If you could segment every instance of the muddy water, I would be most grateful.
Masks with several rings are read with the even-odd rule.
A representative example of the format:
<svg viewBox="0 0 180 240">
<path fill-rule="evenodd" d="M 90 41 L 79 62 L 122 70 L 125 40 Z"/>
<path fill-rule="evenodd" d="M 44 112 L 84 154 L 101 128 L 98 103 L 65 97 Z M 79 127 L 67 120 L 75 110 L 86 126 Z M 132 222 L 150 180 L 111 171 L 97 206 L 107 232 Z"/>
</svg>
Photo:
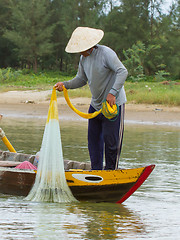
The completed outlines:
<svg viewBox="0 0 180 240">
<path fill-rule="evenodd" d="M 0 195 L 0 239 L 16 239 L 20 240 L 37 239 L 112 239 L 179 239 L 180 233 L 179 223 L 180 218 L 180 129 L 169 126 L 130 125 L 126 124 L 123 150 L 120 162 L 120 166 L 124 168 L 129 168 L 138 167 L 150 164 L 156 164 L 156 168 L 143 185 L 126 201 L 122 205 L 107 203 L 92 203 L 60 204 L 54 204 L 25 202 L 22 197 L 17 197 Z M 40 149 L 44 128 L 45 120 L 41 119 L 28 120 L 26 119 L 21 120 L 5 119 L 1 120 L 1 126 L 6 133 L 6 135 L 14 147 L 18 152 L 31 153 L 35 153 Z M 63 147 L 64 158 L 69 159 L 83 161 L 89 161 L 86 136 L 87 126 L 86 122 L 76 122 L 60 121 L 61 134 Z M 0 141 L 0 149 L 6 150 L 6 147 Z"/>
</svg>

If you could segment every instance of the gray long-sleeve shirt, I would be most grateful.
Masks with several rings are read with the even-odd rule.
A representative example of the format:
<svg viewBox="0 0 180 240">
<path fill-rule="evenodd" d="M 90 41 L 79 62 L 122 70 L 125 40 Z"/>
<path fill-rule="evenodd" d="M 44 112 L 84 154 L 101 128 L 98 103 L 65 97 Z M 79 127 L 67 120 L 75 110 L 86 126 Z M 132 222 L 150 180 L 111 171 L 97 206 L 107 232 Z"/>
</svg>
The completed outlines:
<svg viewBox="0 0 180 240">
<path fill-rule="evenodd" d="M 71 80 L 63 83 L 67 89 L 73 89 L 81 87 L 88 83 L 92 94 L 91 104 L 96 110 L 100 110 L 102 106 L 102 103 L 106 98 L 109 93 L 113 94 L 116 98 L 116 104 L 120 105 L 126 102 L 126 96 L 125 91 L 123 86 L 128 74 L 127 70 L 119 59 L 114 51 L 108 47 L 101 45 L 97 45 L 97 48 L 94 49 L 88 57 L 81 56 L 80 59 L 78 70 L 76 77 Z"/>
</svg>

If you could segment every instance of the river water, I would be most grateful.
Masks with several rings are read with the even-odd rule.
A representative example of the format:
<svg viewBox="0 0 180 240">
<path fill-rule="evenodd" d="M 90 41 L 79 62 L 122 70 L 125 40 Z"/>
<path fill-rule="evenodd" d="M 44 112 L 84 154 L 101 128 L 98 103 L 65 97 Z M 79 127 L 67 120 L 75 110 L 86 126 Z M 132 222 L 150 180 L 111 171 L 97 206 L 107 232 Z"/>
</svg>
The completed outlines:
<svg viewBox="0 0 180 240">
<path fill-rule="evenodd" d="M 19 197 L 0 195 L 0 240 L 6 239 L 11 240 L 50 239 L 54 240 L 59 239 L 79 239 L 83 240 L 110 239 L 180 239 L 180 229 L 179 225 L 180 221 L 180 128 L 171 126 L 126 124 L 124 140 L 120 163 L 120 167 L 125 168 L 134 168 L 152 164 L 156 165 L 155 169 L 142 186 L 127 200 L 122 205 L 111 203 L 94 203 L 82 202 L 70 204 L 38 203 L 24 201 L 23 197 Z M 4 118 L 1 122 L 1 126 L 5 132 L 7 137 L 18 152 L 35 154 L 40 149 L 45 125 L 45 119 L 22 119 Z M 73 121 L 60 120 L 60 124 L 64 158 L 79 161 L 89 161 L 87 145 L 87 125 L 86 121 Z M 0 149 L 6 150 L 6 147 L 0 141 Z"/>
</svg>

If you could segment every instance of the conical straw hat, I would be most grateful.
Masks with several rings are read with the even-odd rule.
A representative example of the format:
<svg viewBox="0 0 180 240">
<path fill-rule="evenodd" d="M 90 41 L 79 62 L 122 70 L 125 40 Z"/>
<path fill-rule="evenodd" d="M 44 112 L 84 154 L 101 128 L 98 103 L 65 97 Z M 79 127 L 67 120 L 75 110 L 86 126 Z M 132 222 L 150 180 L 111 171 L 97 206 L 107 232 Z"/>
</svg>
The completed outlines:
<svg viewBox="0 0 180 240">
<path fill-rule="evenodd" d="M 77 27 L 72 34 L 70 39 L 66 47 L 65 51 L 69 53 L 79 53 L 87 50 L 94 46 L 103 38 L 104 34 L 103 30 L 86 27 Z"/>
</svg>

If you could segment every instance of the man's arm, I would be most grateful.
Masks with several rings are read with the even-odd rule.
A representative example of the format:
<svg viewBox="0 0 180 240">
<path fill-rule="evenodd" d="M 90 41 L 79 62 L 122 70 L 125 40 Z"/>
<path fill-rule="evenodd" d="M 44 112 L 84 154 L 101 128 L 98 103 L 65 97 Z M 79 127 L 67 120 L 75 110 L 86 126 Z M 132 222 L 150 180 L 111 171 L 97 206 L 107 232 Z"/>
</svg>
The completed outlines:
<svg viewBox="0 0 180 240">
<path fill-rule="evenodd" d="M 106 51 L 106 64 L 108 68 L 115 72 L 115 81 L 108 95 L 110 94 L 116 96 L 119 92 L 123 86 L 128 75 L 128 71 L 119 59 L 115 52 L 113 50 L 109 49 L 107 53 Z M 111 96 L 107 96 L 110 97 L 111 99 Z"/>
<path fill-rule="evenodd" d="M 63 82 L 59 82 L 55 84 L 55 86 L 58 91 L 62 91 L 63 90 L 63 86 L 65 86 L 66 89 L 73 89 L 81 87 L 87 84 L 87 78 L 85 74 L 82 66 L 81 61 L 80 61 L 77 74 L 76 77 L 68 81 Z"/>
</svg>

